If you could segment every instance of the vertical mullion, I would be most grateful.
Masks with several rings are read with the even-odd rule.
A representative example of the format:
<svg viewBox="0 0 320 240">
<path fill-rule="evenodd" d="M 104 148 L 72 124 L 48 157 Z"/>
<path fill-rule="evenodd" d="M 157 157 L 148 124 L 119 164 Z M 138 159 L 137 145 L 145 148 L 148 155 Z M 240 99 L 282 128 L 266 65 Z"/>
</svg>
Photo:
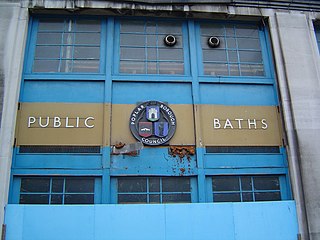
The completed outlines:
<svg viewBox="0 0 320 240">
<path fill-rule="evenodd" d="M 226 57 L 227 61 L 226 65 L 227 64 L 228 73 L 229 77 L 231 75 L 230 72 L 231 74 L 230 66 L 229 51 L 229 49 L 227 43 L 227 37 L 226 26 L 227 25 L 223 24 L 223 30 L 225 45 Z"/>
<path fill-rule="evenodd" d="M 65 195 L 66 181 L 66 177 L 61 178 L 63 179 L 63 183 L 62 198 L 62 203 L 64 206 L 65 202 Z"/>
<path fill-rule="evenodd" d="M 147 199 L 147 203 L 151 203 L 150 202 L 149 193 L 150 195 L 149 188 L 149 177 L 146 177 L 146 191 Z"/>
<path fill-rule="evenodd" d="M 144 32 L 145 40 L 144 38 L 145 42 L 144 48 L 145 52 L 145 60 L 144 64 L 145 68 L 145 71 L 144 71 L 146 75 L 148 72 L 148 64 L 147 60 L 148 54 L 147 37 L 148 39 L 147 30 L 147 21 L 145 21 L 144 24 Z"/>
<path fill-rule="evenodd" d="M 241 182 L 242 178 L 241 176 L 236 177 L 238 178 L 239 186 L 240 201 L 243 202 L 243 198 L 242 193 L 243 193 L 242 188 L 242 180 Z"/>
<path fill-rule="evenodd" d="M 163 195 L 162 186 L 163 188 L 162 183 L 162 177 L 159 177 L 160 183 L 159 196 L 160 194 L 160 203 L 163 203 Z"/>
<path fill-rule="evenodd" d="M 49 204 L 48 202 L 49 206 L 51 204 L 52 190 L 52 183 L 53 179 L 54 178 L 50 177 L 49 190 Z"/>
<path fill-rule="evenodd" d="M 256 201 L 255 196 L 254 181 L 254 177 L 252 176 L 250 177 L 251 183 L 251 187 L 252 191 L 253 201 L 254 203 Z"/>
<path fill-rule="evenodd" d="M 237 58 L 239 71 L 239 76 L 242 76 L 241 63 L 240 58 L 239 47 L 238 42 L 238 38 L 237 34 L 236 27 L 237 26 L 233 25 L 233 31 L 235 39 L 236 45 Z"/>
</svg>

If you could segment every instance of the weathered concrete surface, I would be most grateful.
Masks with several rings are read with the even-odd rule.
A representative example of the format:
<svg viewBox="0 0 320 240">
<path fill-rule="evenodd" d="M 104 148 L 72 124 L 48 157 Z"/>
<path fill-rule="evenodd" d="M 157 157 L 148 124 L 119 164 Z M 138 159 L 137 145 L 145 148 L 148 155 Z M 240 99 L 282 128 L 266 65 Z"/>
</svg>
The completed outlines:
<svg viewBox="0 0 320 240">
<path fill-rule="evenodd" d="M 23 57 L 25 45 L 27 20 L 27 10 L 20 7 L 20 3 L 16 3 L 13 1 L 1 1 L 0 4 L 0 99 L 2 116 L 1 117 L 0 140 L 0 226 L 2 226 L 4 218 L 4 209 L 7 202 L 9 185 L 12 154 L 12 149 L 14 138 L 15 123 L 16 119 L 18 97 L 23 63 Z M 0 237 L 1 235 L 2 227 L 0 229 Z"/>
<path fill-rule="evenodd" d="M 304 195 L 310 235 L 310 239 L 315 240 L 320 240 L 320 190 L 319 192 L 320 179 L 319 175 L 320 169 L 320 163 L 319 159 L 320 151 L 319 145 L 320 139 L 320 83 L 318 50 L 315 42 L 313 29 L 305 14 L 293 13 L 276 13 L 277 25 L 281 47 L 280 51 L 283 53 L 283 65 L 286 77 L 289 95 L 292 112 L 293 122 L 297 138 L 297 143 L 299 150 L 299 156 L 302 182 L 304 191 Z"/>
</svg>

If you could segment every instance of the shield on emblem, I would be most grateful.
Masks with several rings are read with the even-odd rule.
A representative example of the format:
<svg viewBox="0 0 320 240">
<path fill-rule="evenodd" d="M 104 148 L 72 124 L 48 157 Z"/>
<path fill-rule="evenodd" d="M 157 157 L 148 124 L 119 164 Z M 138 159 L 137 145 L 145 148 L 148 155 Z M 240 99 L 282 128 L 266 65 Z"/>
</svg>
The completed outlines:
<svg viewBox="0 0 320 240">
<path fill-rule="evenodd" d="M 150 121 L 154 122 L 158 120 L 159 120 L 160 116 L 160 110 L 159 106 L 147 106 L 146 111 L 146 118 Z"/>
<path fill-rule="evenodd" d="M 153 131 L 152 131 L 153 129 L 152 122 L 139 122 L 139 135 L 143 137 L 147 137 L 151 136 Z"/>
<path fill-rule="evenodd" d="M 155 135 L 159 137 L 164 137 L 168 135 L 168 122 L 156 122 L 155 124 L 154 122 L 154 127 Z"/>
</svg>

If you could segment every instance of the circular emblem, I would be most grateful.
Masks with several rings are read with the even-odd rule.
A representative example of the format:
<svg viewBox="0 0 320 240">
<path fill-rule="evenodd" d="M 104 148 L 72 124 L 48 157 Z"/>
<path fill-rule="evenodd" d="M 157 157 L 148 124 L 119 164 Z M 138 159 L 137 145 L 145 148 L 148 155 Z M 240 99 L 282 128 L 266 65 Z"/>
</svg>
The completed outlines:
<svg viewBox="0 0 320 240">
<path fill-rule="evenodd" d="M 175 132 L 176 128 L 176 118 L 172 109 L 165 104 L 161 102 L 157 101 L 147 101 L 138 105 L 132 112 L 130 116 L 130 124 L 129 122 L 130 129 L 134 137 L 146 145 L 153 145 L 151 146 L 161 145 L 167 143 L 173 136 Z"/>
</svg>

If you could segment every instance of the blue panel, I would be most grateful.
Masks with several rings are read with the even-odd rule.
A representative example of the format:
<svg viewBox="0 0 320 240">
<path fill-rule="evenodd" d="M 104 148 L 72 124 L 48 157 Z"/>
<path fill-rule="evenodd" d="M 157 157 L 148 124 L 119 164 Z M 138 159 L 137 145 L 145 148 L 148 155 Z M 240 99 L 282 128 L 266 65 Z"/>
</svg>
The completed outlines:
<svg viewBox="0 0 320 240">
<path fill-rule="evenodd" d="M 102 167 L 102 155 L 78 154 L 80 155 L 74 154 L 65 155 L 59 154 L 18 154 L 15 159 L 14 168 L 24 168 L 43 169 L 58 168 L 65 169 L 63 168 L 84 169 L 98 169 Z"/>
<path fill-rule="evenodd" d="M 272 202 L 270 203 L 262 202 L 258 204 L 242 203 L 234 203 L 234 211 L 233 215 L 234 217 L 235 233 L 237 237 L 236 239 L 243 240 L 265 240 L 269 239 L 276 240 L 296 240 L 297 238 L 298 228 L 297 221 L 292 221 L 292 219 L 297 219 L 295 205 L 293 204 L 281 204 L 284 202 Z M 272 225 L 272 230 L 268 227 Z"/>
<path fill-rule="evenodd" d="M 76 206 L 68 205 L 61 206 L 17 205 L 7 205 L 5 217 L 6 231 L 6 240 L 43 240 L 45 235 L 45 240 L 103 240 L 107 239 L 118 240 L 180 240 L 184 239 L 191 240 L 213 239 L 226 240 L 296 240 L 298 231 L 297 219 L 294 201 L 280 201 L 278 202 L 231 203 L 172 204 L 157 204 L 147 205 L 143 204 L 129 205 L 91 205 L 87 206 L 81 205 Z"/>
<path fill-rule="evenodd" d="M 287 167 L 284 159 L 282 154 L 205 154 L 204 158 L 205 160 L 205 168 L 237 168 L 242 167 L 240 168 L 247 167 L 266 167 L 270 168 L 275 167 Z"/>
<path fill-rule="evenodd" d="M 200 98 L 202 104 L 214 104 L 225 105 L 240 106 L 244 105 L 249 106 L 267 106 L 271 105 L 273 106 L 277 105 L 277 101 L 275 97 L 274 89 L 273 85 L 256 85 L 234 84 L 206 84 L 202 83 L 204 84 L 200 84 Z"/>
<path fill-rule="evenodd" d="M 178 156 L 174 157 L 168 154 L 168 148 L 144 148 L 137 157 L 122 155 L 111 155 L 111 175 L 135 175 L 139 174 L 154 175 L 163 175 L 184 176 L 188 176 L 197 174 L 196 163 L 195 156 L 190 156 L 189 159 L 185 157 L 180 159 Z"/>
<path fill-rule="evenodd" d="M 142 102 L 150 100 L 155 100 L 165 102 L 172 104 L 192 104 L 192 95 L 191 84 L 183 83 L 131 83 L 125 82 L 121 83 L 117 82 L 113 84 L 113 96 L 112 103 L 117 104 L 135 104 L 138 102 Z"/>
<path fill-rule="evenodd" d="M 88 82 L 80 81 L 24 81 L 24 91 L 21 98 L 21 102 L 59 102 L 82 103 L 102 103 L 104 100 L 104 82 L 96 82 L 92 81 Z"/>
</svg>

